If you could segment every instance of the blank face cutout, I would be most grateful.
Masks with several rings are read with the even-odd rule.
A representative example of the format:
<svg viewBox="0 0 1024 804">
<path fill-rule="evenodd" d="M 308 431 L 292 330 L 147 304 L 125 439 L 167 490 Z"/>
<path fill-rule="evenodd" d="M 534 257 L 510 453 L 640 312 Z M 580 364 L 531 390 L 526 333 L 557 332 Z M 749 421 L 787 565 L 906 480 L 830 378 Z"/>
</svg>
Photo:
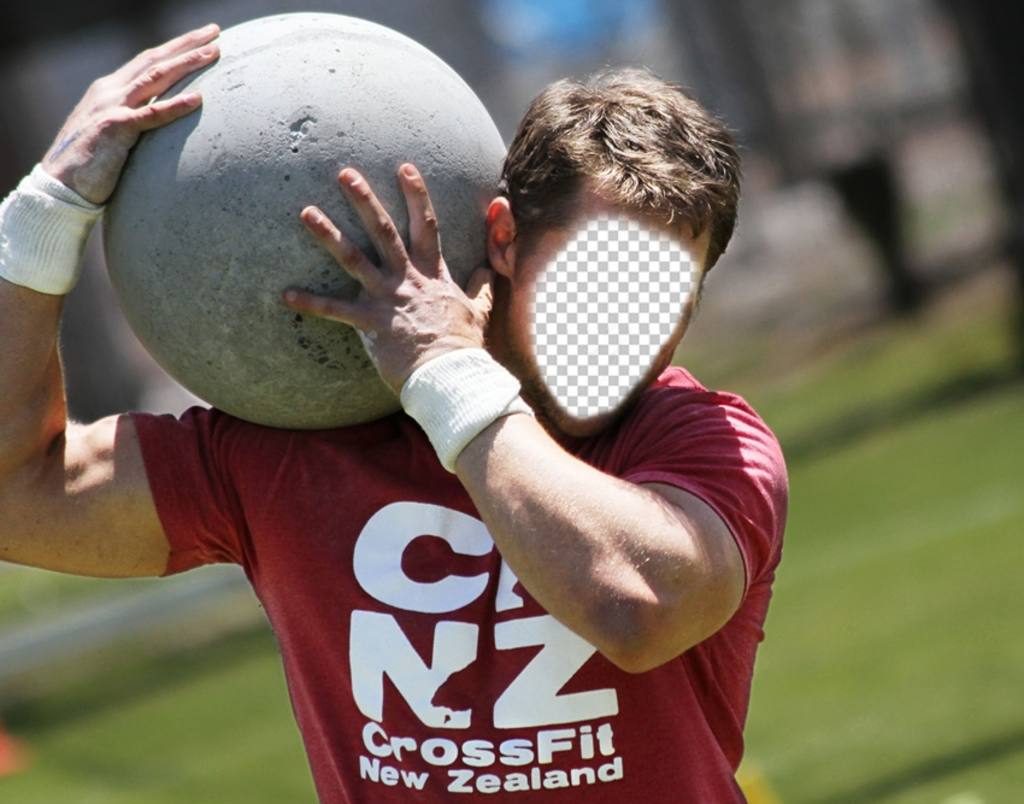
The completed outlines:
<svg viewBox="0 0 1024 804">
<path fill-rule="evenodd" d="M 624 215 L 603 215 L 582 224 L 539 276 L 534 291 L 531 327 L 533 346 L 540 373 L 556 402 L 572 416 L 586 418 L 615 410 L 643 378 L 678 324 L 691 294 L 696 289 L 698 265 L 681 241 Z"/>
</svg>

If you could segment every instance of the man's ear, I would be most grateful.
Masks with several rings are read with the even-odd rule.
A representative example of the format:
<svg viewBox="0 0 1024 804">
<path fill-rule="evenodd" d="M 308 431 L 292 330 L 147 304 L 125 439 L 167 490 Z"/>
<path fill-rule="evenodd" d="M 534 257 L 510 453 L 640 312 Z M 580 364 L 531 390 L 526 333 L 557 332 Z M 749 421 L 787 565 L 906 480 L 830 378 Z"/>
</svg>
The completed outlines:
<svg viewBox="0 0 1024 804">
<path fill-rule="evenodd" d="M 491 201 L 486 214 L 487 236 L 487 256 L 491 267 L 494 271 L 510 280 L 514 277 L 516 266 L 516 225 L 508 199 L 499 195 Z"/>
</svg>

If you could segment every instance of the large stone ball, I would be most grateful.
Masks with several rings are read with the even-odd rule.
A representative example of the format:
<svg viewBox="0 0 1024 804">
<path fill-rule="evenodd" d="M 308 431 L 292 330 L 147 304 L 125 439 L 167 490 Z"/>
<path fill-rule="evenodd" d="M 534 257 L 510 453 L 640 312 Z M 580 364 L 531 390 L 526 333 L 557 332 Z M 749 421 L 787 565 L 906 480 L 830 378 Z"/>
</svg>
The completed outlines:
<svg viewBox="0 0 1024 804">
<path fill-rule="evenodd" d="M 505 150 L 496 127 L 478 98 L 456 73 L 428 49 L 388 28 L 342 15 L 303 13 L 260 18 L 222 32 L 220 61 L 171 90 L 200 89 L 205 99 L 201 111 L 144 135 L 132 153 L 105 217 L 104 240 L 109 274 L 128 321 L 144 346 L 172 377 L 213 406 L 255 423 L 288 428 L 329 428 L 372 420 L 399 410 L 398 398 L 380 379 L 352 327 L 294 314 L 283 305 L 280 292 L 291 284 L 349 300 L 359 287 L 302 226 L 298 213 L 309 204 L 319 205 L 375 261 L 377 257 L 357 218 L 341 194 L 335 177 L 348 164 L 363 172 L 407 241 L 407 214 L 395 171 L 403 161 L 413 161 L 424 175 L 438 215 L 443 252 L 454 278 L 464 286 L 473 270 L 485 263 L 484 210 L 496 191 Z"/>
</svg>

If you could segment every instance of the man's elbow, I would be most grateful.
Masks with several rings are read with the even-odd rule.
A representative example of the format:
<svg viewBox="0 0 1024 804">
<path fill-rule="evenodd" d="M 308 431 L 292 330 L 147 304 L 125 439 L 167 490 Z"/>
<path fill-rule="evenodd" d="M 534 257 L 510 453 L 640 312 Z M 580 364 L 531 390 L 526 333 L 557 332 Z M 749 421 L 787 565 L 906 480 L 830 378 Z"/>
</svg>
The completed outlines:
<svg viewBox="0 0 1024 804">
<path fill-rule="evenodd" d="M 612 606 L 605 607 L 596 624 L 597 648 L 602 655 L 619 669 L 632 674 L 644 673 L 661 665 L 684 652 L 690 646 L 679 642 L 679 634 L 666 631 L 654 605 L 619 600 Z"/>
<path fill-rule="evenodd" d="M 716 601 L 701 599 L 698 594 L 687 600 L 668 606 L 662 601 L 649 601 L 617 604 L 613 613 L 602 618 L 600 652 L 614 665 L 625 672 L 635 674 L 648 672 L 679 656 L 717 632 L 731 617 L 735 610 L 733 606 L 723 607 L 715 605 Z"/>
<path fill-rule="evenodd" d="M 631 674 L 641 674 L 657 668 L 684 652 L 666 651 L 659 645 L 653 645 L 625 646 L 618 646 L 610 650 L 606 649 L 602 653 L 611 663 L 624 672 Z"/>
</svg>

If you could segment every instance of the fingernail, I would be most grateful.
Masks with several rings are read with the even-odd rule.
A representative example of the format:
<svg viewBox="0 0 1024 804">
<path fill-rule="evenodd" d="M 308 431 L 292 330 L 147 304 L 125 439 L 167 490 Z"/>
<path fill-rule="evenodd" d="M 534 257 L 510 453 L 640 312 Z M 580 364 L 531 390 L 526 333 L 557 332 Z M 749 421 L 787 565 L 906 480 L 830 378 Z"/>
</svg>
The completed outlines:
<svg viewBox="0 0 1024 804">
<path fill-rule="evenodd" d="M 196 105 L 200 103 L 201 99 L 201 94 L 194 92 L 188 93 L 183 96 L 183 102 L 188 105 Z"/>
<path fill-rule="evenodd" d="M 203 27 L 200 31 L 204 34 L 209 34 L 219 30 L 219 26 L 215 23 L 210 23 Z"/>
<path fill-rule="evenodd" d="M 416 170 L 414 166 L 410 164 L 407 164 L 402 167 L 402 171 L 404 175 L 408 178 L 415 178 L 417 174 Z"/>
<path fill-rule="evenodd" d="M 284 299 L 289 302 L 293 302 L 297 300 L 299 294 L 294 290 L 289 289 L 284 292 Z"/>
<path fill-rule="evenodd" d="M 219 49 L 215 46 L 208 46 L 202 48 L 199 52 L 201 56 L 205 57 L 209 57 L 215 55 Z"/>
</svg>

